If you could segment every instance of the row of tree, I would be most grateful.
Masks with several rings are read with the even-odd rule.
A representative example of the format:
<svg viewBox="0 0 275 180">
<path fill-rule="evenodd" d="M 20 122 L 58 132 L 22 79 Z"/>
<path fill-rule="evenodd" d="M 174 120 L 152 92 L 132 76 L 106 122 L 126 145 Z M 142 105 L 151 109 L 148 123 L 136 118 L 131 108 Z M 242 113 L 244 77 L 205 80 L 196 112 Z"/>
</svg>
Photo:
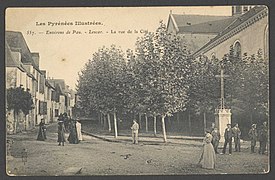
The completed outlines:
<svg viewBox="0 0 275 180">
<path fill-rule="evenodd" d="M 221 64 L 229 76 L 225 87 L 227 103 L 230 108 L 234 108 L 238 111 L 244 111 L 248 112 L 256 108 L 263 113 L 268 113 L 268 61 L 263 58 L 260 50 L 257 55 L 240 57 L 231 48 L 230 52 L 221 59 L 202 57 L 193 59 L 184 42 L 180 37 L 168 33 L 165 24 L 160 21 L 160 25 L 155 32 L 148 32 L 144 36 L 137 39 L 135 51 L 128 49 L 124 55 L 122 50 L 113 45 L 109 48 L 104 47 L 100 48 L 86 64 L 84 68 L 79 74 L 79 79 L 77 87 L 78 94 L 80 98 L 80 108 L 87 117 L 92 112 L 97 111 L 107 117 L 109 132 L 111 129 L 110 114 L 112 114 L 114 121 L 114 136 L 117 137 L 117 114 L 131 113 L 145 116 L 146 128 L 149 115 L 154 118 L 154 131 L 156 134 L 156 122 L 157 116 L 161 117 L 163 137 L 165 143 L 166 141 L 165 118 L 172 116 L 176 113 L 188 110 L 193 110 L 199 113 L 207 113 L 218 107 L 219 103 L 220 92 L 219 79 L 214 76 L 220 73 Z"/>
</svg>

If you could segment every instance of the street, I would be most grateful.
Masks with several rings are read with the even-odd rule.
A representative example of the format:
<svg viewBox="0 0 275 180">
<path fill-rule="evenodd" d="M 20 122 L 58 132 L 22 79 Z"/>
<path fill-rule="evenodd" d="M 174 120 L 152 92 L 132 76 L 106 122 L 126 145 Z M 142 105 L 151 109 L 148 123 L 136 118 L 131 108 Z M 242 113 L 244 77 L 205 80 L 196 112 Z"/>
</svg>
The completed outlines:
<svg viewBox="0 0 275 180">
<path fill-rule="evenodd" d="M 7 173 L 10 175 L 44 176 L 73 175 L 87 176 L 100 175 L 177 175 L 200 174 L 254 174 L 268 172 L 269 157 L 267 155 L 251 154 L 249 148 L 243 147 L 242 152 L 234 153 L 230 156 L 227 154 L 223 155 L 217 154 L 217 164 L 215 170 L 209 170 L 203 169 L 197 164 L 201 151 L 201 143 L 196 141 L 188 140 L 181 140 L 183 143 L 147 143 L 141 142 L 137 145 L 133 144 L 129 141 L 113 142 L 104 141 L 84 134 L 84 140 L 78 144 L 70 144 L 66 141 L 65 146 L 58 146 L 57 139 L 57 124 L 49 124 L 47 131 L 47 141 L 37 141 L 37 127 L 34 131 L 13 135 L 8 135 L 6 139 L 13 140 L 10 151 L 12 156 L 7 156 Z M 28 155 L 25 165 L 22 161 L 22 153 L 23 149 L 27 149 Z"/>
</svg>

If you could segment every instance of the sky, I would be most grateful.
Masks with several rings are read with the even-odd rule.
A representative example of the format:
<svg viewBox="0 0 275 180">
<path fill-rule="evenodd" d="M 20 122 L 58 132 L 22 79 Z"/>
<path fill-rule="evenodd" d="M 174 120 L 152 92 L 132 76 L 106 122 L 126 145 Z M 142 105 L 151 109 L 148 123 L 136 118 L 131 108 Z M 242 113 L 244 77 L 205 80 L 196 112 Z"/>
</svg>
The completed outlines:
<svg viewBox="0 0 275 180">
<path fill-rule="evenodd" d="M 231 16 L 231 6 L 179 6 L 175 7 L 171 6 L 169 7 L 104 7 L 70 8 L 10 8 L 6 9 L 6 30 L 13 31 L 21 31 L 31 52 L 38 52 L 40 56 L 40 70 L 46 70 L 49 76 L 58 79 L 64 79 L 66 84 L 72 89 L 75 89 L 77 82 L 78 74 L 85 65 L 88 60 L 92 58 L 92 54 L 100 48 L 104 46 L 109 47 L 113 44 L 125 51 L 128 49 L 135 49 L 135 44 L 137 37 L 141 37 L 147 31 L 155 31 L 159 24 L 159 20 L 163 20 L 166 25 L 171 9 L 173 14 L 189 14 L 210 15 Z M 74 21 L 87 22 L 91 22 L 90 25 L 76 25 Z M 64 23 L 62 25 L 57 23 Z"/>
</svg>

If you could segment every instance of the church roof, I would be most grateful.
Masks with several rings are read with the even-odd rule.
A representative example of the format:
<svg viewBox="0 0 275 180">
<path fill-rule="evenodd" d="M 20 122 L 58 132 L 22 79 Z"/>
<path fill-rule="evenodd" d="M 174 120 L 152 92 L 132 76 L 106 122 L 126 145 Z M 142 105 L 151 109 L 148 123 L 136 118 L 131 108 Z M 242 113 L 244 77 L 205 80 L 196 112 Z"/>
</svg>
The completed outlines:
<svg viewBox="0 0 275 180">
<path fill-rule="evenodd" d="M 183 27 L 198 24 L 207 22 L 212 21 L 220 20 L 225 19 L 231 17 L 229 16 L 219 16 L 201 15 L 194 15 L 176 14 L 171 14 L 171 15 L 174 20 L 176 24 L 175 24 L 180 30 L 180 27 Z"/>
<path fill-rule="evenodd" d="M 212 21 L 205 22 L 193 25 L 187 26 L 179 27 L 179 33 L 187 32 L 194 33 L 215 33 L 217 34 L 222 31 L 229 26 L 232 22 L 236 20 L 238 18 L 235 16 L 233 17 L 228 17 L 224 19 Z"/>
<path fill-rule="evenodd" d="M 200 52 L 201 52 L 212 45 L 223 37 L 228 34 L 233 30 L 237 29 L 240 26 L 248 22 L 249 25 L 249 19 L 250 19 L 255 16 L 259 13 L 265 10 L 267 10 L 266 6 L 257 6 L 251 9 L 251 10 L 235 19 L 231 24 L 217 35 L 217 36 L 212 39 L 206 44 L 193 54 L 196 56 L 200 54 Z M 246 27 L 248 27 L 247 25 Z"/>
</svg>

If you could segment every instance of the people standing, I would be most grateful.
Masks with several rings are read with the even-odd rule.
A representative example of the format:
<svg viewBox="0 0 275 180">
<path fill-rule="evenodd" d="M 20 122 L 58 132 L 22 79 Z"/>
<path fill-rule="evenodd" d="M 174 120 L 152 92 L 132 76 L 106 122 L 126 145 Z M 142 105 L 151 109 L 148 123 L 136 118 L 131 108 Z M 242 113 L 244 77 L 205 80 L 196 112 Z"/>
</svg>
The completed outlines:
<svg viewBox="0 0 275 180">
<path fill-rule="evenodd" d="M 268 137 L 268 131 L 267 122 L 264 122 L 260 128 L 258 135 L 259 137 L 259 143 L 260 145 L 259 150 L 259 154 L 264 154 L 266 150 L 267 141 Z"/>
<path fill-rule="evenodd" d="M 76 125 L 77 136 L 79 141 L 83 141 L 83 139 L 81 131 L 81 124 L 79 118 L 77 118 Z"/>
<path fill-rule="evenodd" d="M 250 129 L 248 134 L 250 138 L 251 142 L 251 153 L 254 153 L 255 151 L 256 142 L 258 134 L 257 135 L 256 124 L 252 124 L 251 129 Z"/>
<path fill-rule="evenodd" d="M 68 139 L 69 143 L 74 144 L 78 144 L 79 142 L 77 134 L 76 125 L 76 121 L 72 120 L 71 119 L 69 124 L 70 124 L 69 130 L 70 132 Z"/>
<path fill-rule="evenodd" d="M 65 130 L 64 121 L 62 120 L 62 116 L 59 117 L 58 126 L 58 140 L 57 140 L 59 144 L 58 145 L 60 146 L 62 142 L 62 146 L 64 146 L 64 142 L 66 142 L 65 139 Z"/>
<path fill-rule="evenodd" d="M 199 162 L 202 166 L 202 168 L 210 169 L 214 169 L 215 167 L 216 162 L 216 158 L 215 151 L 211 142 L 212 140 L 212 135 L 210 134 L 210 130 L 206 130 L 206 134 L 203 141 L 203 149 Z"/>
<path fill-rule="evenodd" d="M 69 124 L 70 122 L 66 112 L 65 113 L 64 112 L 62 116 L 63 118 L 64 124 L 66 132 L 69 132 L 70 125 Z"/>
<path fill-rule="evenodd" d="M 133 124 L 131 128 L 132 132 L 133 144 L 137 144 L 138 142 L 138 136 L 139 124 L 135 121 L 137 120 L 133 120 Z"/>
<path fill-rule="evenodd" d="M 235 152 L 240 152 L 240 139 L 241 133 L 240 129 L 238 125 L 238 122 L 232 129 L 234 141 L 235 147 Z"/>
<path fill-rule="evenodd" d="M 211 133 L 212 137 L 212 141 L 211 142 L 214 148 L 216 155 L 218 152 L 218 147 L 220 139 L 220 131 L 219 133 L 218 128 L 214 128 L 212 132 Z"/>
<path fill-rule="evenodd" d="M 222 154 L 225 154 L 226 150 L 227 144 L 229 144 L 229 155 L 233 154 L 232 153 L 232 140 L 233 134 L 231 126 L 231 124 L 227 124 L 227 128 L 225 129 L 224 136 L 224 140 L 225 140 L 223 149 Z"/>
<path fill-rule="evenodd" d="M 41 141 L 45 141 L 43 140 L 47 139 L 46 136 L 46 128 L 45 121 L 42 117 L 40 124 L 39 122 L 39 130 L 37 138 L 37 140 Z"/>
</svg>

